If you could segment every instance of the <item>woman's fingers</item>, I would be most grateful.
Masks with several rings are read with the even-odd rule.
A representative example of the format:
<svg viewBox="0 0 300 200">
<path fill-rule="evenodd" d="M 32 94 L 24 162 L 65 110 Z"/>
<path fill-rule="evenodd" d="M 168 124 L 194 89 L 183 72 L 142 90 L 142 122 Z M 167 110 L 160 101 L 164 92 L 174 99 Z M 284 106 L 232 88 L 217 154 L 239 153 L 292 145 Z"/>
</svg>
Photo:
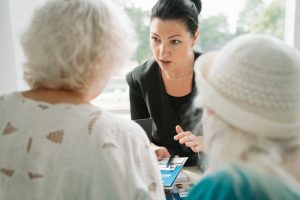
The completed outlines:
<svg viewBox="0 0 300 200">
<path fill-rule="evenodd" d="M 196 136 L 192 134 L 190 134 L 186 136 L 181 138 L 179 141 L 180 144 L 184 144 L 186 146 L 191 148 L 194 152 L 198 152 L 202 150 L 202 136 Z"/>
<path fill-rule="evenodd" d="M 178 140 L 182 139 L 182 138 L 187 136 L 191 134 L 190 132 L 182 132 L 174 136 L 175 141 L 176 140 Z"/>
<path fill-rule="evenodd" d="M 159 161 L 165 158 L 170 157 L 170 154 L 167 149 L 163 147 L 160 147 L 155 150 L 155 151 L 157 158 L 158 162 Z"/>
<path fill-rule="evenodd" d="M 184 144 L 191 141 L 197 140 L 197 137 L 190 132 L 183 132 L 179 134 L 178 133 L 175 137 L 174 135 L 174 139 L 179 141 L 180 144 Z"/>
<path fill-rule="evenodd" d="M 198 141 L 193 140 L 193 141 L 186 142 L 185 145 L 188 147 L 194 147 L 198 145 L 199 145 Z"/>
<path fill-rule="evenodd" d="M 178 140 L 179 143 L 191 148 L 194 152 L 198 152 L 201 151 L 202 145 L 202 137 L 200 136 L 196 136 L 190 132 L 188 131 L 183 131 L 183 130 L 178 124 L 175 129 L 176 129 L 177 135 L 174 136 L 174 140 Z"/>
<path fill-rule="evenodd" d="M 175 129 L 177 133 L 178 134 L 184 132 L 182 128 L 180 127 L 182 126 L 176 125 Z"/>
<path fill-rule="evenodd" d="M 194 141 L 189 142 L 185 143 L 186 146 L 191 148 L 193 151 L 197 153 L 197 152 L 201 151 L 201 146 L 199 142 L 199 141 L 194 140 Z"/>
</svg>

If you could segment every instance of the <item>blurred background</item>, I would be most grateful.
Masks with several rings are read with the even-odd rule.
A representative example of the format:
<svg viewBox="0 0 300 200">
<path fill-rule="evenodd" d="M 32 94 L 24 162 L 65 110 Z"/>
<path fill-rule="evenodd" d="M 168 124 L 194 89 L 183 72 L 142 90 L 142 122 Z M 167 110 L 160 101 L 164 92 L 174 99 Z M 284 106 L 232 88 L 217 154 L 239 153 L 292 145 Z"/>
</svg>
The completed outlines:
<svg viewBox="0 0 300 200">
<path fill-rule="evenodd" d="M 200 27 L 200 36 L 195 47 L 198 51 L 205 52 L 219 49 L 229 40 L 243 33 L 263 33 L 272 35 L 283 40 L 290 46 L 300 49 L 300 0 L 228 0 L 224 1 L 216 0 L 202 0 L 202 11 L 199 17 Z M 29 88 L 23 80 L 22 68 L 25 60 L 19 41 L 22 32 L 30 19 L 36 5 L 43 2 L 43 0 L 28 0 L 24 1 L 14 0 L 0 0 L 0 57 L 1 61 L 0 68 L 0 94 L 18 90 L 25 90 Z M 138 47 L 131 60 L 121 71 L 114 75 L 103 93 L 92 102 L 94 104 L 106 110 L 112 111 L 129 119 L 129 96 L 128 87 L 125 80 L 125 74 L 152 56 L 149 44 L 149 15 L 151 7 L 156 3 L 156 0 L 114 0 L 124 8 L 132 20 L 136 30 L 139 43 Z"/>
</svg>

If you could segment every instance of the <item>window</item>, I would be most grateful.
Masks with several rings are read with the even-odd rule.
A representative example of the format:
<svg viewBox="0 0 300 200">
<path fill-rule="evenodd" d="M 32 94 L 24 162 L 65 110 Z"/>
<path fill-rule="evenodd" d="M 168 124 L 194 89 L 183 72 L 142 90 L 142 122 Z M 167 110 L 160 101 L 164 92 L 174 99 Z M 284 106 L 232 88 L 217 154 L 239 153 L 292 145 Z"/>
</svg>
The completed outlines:
<svg viewBox="0 0 300 200">
<path fill-rule="evenodd" d="M 284 39 L 284 32 L 285 10 L 286 0 L 229 0 L 225 1 L 215 0 L 202 0 L 202 11 L 199 19 L 200 27 L 200 37 L 196 44 L 195 48 L 203 52 L 219 49 L 229 40 L 241 34 L 250 32 L 270 34 L 281 39 Z M 128 118 L 130 117 L 129 110 L 129 91 L 125 78 L 125 74 L 135 67 L 144 62 L 147 58 L 151 57 L 151 52 L 149 44 L 149 20 L 148 13 L 153 5 L 155 4 L 156 0 L 149 0 L 145 1 L 139 0 L 124 0 L 120 2 L 124 7 L 134 23 L 139 41 L 139 45 L 136 52 L 133 56 L 132 63 L 121 72 L 113 77 L 103 93 L 92 102 L 105 109 L 116 113 Z"/>
<path fill-rule="evenodd" d="M 264 33 L 271 34 L 282 39 L 284 38 L 285 8 L 286 4 L 290 5 L 289 16 L 288 33 L 285 35 L 286 39 L 291 45 L 300 48 L 300 40 L 297 36 L 300 30 L 300 28 L 296 26 L 300 20 L 300 15 L 296 15 L 296 11 L 300 9 L 300 4 L 298 0 L 229 0 L 225 1 L 215 0 L 202 0 L 203 4 L 203 8 L 199 19 L 200 25 L 200 36 L 195 48 L 203 52 L 219 49 L 229 40 L 238 35 L 247 32 Z M 1 93 L 16 90 L 27 90 L 28 87 L 23 80 L 23 64 L 25 60 L 19 41 L 19 38 L 24 26 L 29 19 L 36 5 L 46 0 L 11 1 L 5 0 L 0 2 L 0 18 L 1 36 L 5 41 L 0 47 L 0 51 L 4 56 L 2 60 L 5 67 L 1 68 L 0 78 L 1 82 L 0 87 Z M 129 96 L 128 87 L 124 77 L 126 73 L 143 62 L 152 55 L 149 45 L 149 20 L 148 13 L 157 0 L 114 0 L 119 2 L 124 7 L 134 23 L 140 44 L 129 65 L 125 67 L 123 71 L 113 77 L 102 94 L 93 101 L 93 103 L 105 109 L 122 115 L 129 118 Z"/>
</svg>

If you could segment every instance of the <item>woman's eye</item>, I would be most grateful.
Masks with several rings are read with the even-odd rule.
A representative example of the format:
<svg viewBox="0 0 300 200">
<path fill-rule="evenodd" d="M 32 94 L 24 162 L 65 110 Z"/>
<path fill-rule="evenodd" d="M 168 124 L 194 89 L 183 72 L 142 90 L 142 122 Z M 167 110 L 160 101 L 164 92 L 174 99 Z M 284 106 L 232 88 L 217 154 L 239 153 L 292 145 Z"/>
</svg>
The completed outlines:
<svg viewBox="0 0 300 200">
<path fill-rule="evenodd" d="M 151 37 L 151 39 L 155 42 L 159 42 L 160 40 L 156 37 Z"/>
<path fill-rule="evenodd" d="M 178 44 L 182 42 L 178 40 L 177 40 L 172 40 L 171 43 L 174 44 Z"/>
</svg>

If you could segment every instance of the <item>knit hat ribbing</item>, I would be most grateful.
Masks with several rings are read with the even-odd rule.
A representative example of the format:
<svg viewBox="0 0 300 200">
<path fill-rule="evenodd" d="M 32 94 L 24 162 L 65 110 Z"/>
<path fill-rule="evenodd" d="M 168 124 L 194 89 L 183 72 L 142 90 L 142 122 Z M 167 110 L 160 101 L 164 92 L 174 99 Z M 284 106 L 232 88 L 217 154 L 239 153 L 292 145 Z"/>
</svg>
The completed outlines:
<svg viewBox="0 0 300 200">
<path fill-rule="evenodd" d="M 300 134 L 300 57 L 297 51 L 289 47 L 279 40 L 269 36 L 248 34 L 236 38 L 230 42 L 218 53 L 203 55 L 196 62 L 196 81 L 201 93 L 204 102 L 216 112 L 224 120 L 233 125 L 245 131 L 270 137 L 289 137 L 296 134 Z M 205 76 L 205 70 L 209 70 L 207 74 Z"/>
</svg>

